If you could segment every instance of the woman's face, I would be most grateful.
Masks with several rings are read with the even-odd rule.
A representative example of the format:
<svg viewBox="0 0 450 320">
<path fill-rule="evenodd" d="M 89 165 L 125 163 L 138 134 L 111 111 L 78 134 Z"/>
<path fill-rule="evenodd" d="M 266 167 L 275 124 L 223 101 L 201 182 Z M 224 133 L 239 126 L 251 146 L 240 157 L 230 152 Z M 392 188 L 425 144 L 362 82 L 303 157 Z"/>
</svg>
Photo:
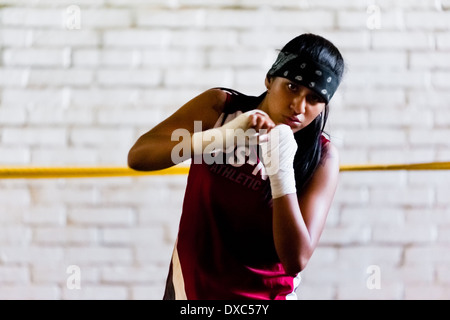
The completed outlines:
<svg viewBox="0 0 450 320">
<path fill-rule="evenodd" d="M 267 113 L 276 125 L 281 124 L 286 124 L 290 126 L 294 133 L 309 125 L 324 109 L 326 105 L 322 98 L 313 91 L 288 79 L 280 77 L 266 78 L 266 85 L 268 92 L 260 108 Z"/>
</svg>

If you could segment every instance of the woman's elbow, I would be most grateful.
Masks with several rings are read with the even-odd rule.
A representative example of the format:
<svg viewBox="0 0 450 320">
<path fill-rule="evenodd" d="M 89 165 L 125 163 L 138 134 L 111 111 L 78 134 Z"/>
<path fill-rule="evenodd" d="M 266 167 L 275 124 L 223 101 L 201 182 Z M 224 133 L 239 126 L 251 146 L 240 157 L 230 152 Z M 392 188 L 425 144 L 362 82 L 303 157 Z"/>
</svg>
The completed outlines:
<svg viewBox="0 0 450 320">
<path fill-rule="evenodd" d="M 299 257 L 296 259 L 291 259 L 288 261 L 282 262 L 285 271 L 287 275 L 295 276 L 306 268 L 307 265 L 309 260 L 309 257 Z"/>
<path fill-rule="evenodd" d="M 133 148 L 129 151 L 127 161 L 128 167 L 134 170 L 139 171 L 152 171 L 165 169 L 175 165 L 171 158 L 154 150 L 147 148 Z"/>
<path fill-rule="evenodd" d="M 139 153 L 132 149 L 131 149 L 128 154 L 127 163 L 129 168 L 134 169 L 132 170 L 142 171 L 146 170 L 145 162 L 143 160 Z"/>
<path fill-rule="evenodd" d="M 139 166 L 139 164 L 137 160 L 136 162 L 136 157 L 133 155 L 131 151 L 128 154 L 127 163 L 129 168 L 136 170 L 138 170 Z"/>
</svg>

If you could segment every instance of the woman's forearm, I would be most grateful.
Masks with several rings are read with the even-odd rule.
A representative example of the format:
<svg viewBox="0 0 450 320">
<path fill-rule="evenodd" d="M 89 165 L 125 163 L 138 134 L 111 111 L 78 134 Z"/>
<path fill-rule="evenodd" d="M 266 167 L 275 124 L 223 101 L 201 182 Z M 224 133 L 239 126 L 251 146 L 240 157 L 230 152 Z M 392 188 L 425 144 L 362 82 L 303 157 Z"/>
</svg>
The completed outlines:
<svg viewBox="0 0 450 320">
<path fill-rule="evenodd" d="M 172 166 L 190 158 L 190 144 L 186 147 L 183 145 L 190 142 L 185 140 L 190 140 L 190 134 L 188 133 L 181 139 L 172 141 L 172 136 L 161 135 L 154 133 L 150 132 L 141 137 L 130 150 L 128 154 L 128 166 L 133 169 L 141 171 L 148 171 L 164 169 Z"/>
<path fill-rule="evenodd" d="M 313 251 L 312 239 L 301 213 L 296 194 L 292 193 L 273 200 L 273 235 L 276 250 L 282 264 L 288 274 L 296 274 L 304 269 Z"/>
</svg>

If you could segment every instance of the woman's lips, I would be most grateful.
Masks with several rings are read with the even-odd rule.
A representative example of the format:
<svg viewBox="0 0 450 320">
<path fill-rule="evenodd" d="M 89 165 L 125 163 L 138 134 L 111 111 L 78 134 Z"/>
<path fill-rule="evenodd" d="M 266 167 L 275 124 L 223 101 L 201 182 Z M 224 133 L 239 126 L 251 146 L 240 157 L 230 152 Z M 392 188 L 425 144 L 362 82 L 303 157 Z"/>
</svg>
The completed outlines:
<svg viewBox="0 0 450 320">
<path fill-rule="evenodd" d="M 287 121 L 286 119 L 286 124 L 287 124 L 292 127 L 297 127 L 301 125 L 301 121 L 299 120 L 297 116 L 294 116 L 290 117 L 286 117 Z"/>
</svg>

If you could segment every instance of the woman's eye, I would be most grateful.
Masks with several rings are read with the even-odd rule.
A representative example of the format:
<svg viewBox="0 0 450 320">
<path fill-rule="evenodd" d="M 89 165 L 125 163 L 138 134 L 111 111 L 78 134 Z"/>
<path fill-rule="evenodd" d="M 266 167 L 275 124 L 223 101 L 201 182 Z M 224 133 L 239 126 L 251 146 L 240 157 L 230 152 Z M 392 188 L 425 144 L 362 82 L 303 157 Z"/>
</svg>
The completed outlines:
<svg viewBox="0 0 450 320">
<path fill-rule="evenodd" d="M 297 85 L 293 83 L 288 83 L 288 86 L 289 90 L 293 91 L 294 92 L 298 91 L 298 85 Z"/>
<path fill-rule="evenodd" d="M 308 102 L 311 104 L 316 104 L 321 102 L 321 98 L 320 98 L 316 95 L 309 95 L 308 98 Z"/>
</svg>

